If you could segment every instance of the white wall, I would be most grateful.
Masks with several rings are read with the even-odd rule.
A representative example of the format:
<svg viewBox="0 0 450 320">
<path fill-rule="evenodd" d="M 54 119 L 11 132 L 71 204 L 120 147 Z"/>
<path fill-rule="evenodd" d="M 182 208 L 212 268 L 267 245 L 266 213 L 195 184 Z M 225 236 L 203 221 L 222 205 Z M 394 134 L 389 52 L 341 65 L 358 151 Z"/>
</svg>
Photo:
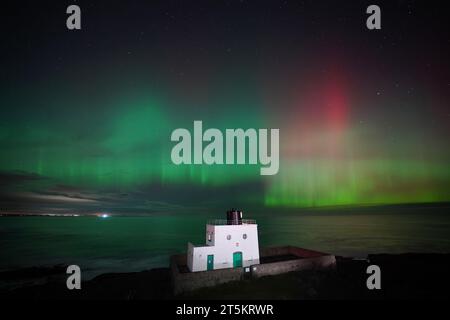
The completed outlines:
<svg viewBox="0 0 450 320">
<path fill-rule="evenodd" d="M 211 254 L 215 254 L 214 249 L 215 251 L 215 246 L 193 246 L 193 245 L 189 243 L 191 247 L 191 259 L 189 256 L 189 251 L 188 254 L 188 266 L 189 270 L 193 272 L 200 271 L 206 271 L 207 269 L 207 256 Z"/>
<path fill-rule="evenodd" d="M 191 271 L 203 271 L 207 270 L 207 255 L 214 254 L 214 269 L 233 268 L 233 252 L 242 252 L 243 267 L 258 264 L 259 264 L 259 248 L 257 226 L 256 224 L 243 225 L 207 225 L 206 230 L 206 243 L 211 245 L 198 247 L 188 244 L 188 266 Z M 208 232 L 212 234 L 211 241 L 208 241 Z M 248 235 L 246 239 L 242 238 L 244 234 Z M 226 239 L 228 235 L 232 236 L 230 240 Z"/>
<path fill-rule="evenodd" d="M 259 264 L 259 248 L 257 226 L 256 224 L 250 224 L 248 225 L 228 225 L 214 226 L 215 232 L 215 241 L 216 253 L 218 257 L 215 261 L 215 268 L 229 268 L 233 267 L 233 252 L 242 252 L 243 266 L 247 266 L 255 264 Z M 243 239 L 243 234 L 247 234 L 247 238 Z M 228 235 L 232 236 L 230 240 L 226 239 Z"/>
</svg>

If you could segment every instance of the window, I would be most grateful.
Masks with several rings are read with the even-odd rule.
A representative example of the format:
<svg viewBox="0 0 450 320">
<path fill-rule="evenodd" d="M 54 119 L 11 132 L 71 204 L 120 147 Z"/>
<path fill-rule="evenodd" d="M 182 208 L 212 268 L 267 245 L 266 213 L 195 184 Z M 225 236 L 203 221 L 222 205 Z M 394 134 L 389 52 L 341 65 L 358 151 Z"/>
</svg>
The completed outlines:
<svg viewBox="0 0 450 320">
<path fill-rule="evenodd" d="M 227 235 L 227 240 L 231 240 L 231 235 Z"/>
<path fill-rule="evenodd" d="M 247 239 L 247 234 L 243 234 L 243 239 Z"/>
</svg>

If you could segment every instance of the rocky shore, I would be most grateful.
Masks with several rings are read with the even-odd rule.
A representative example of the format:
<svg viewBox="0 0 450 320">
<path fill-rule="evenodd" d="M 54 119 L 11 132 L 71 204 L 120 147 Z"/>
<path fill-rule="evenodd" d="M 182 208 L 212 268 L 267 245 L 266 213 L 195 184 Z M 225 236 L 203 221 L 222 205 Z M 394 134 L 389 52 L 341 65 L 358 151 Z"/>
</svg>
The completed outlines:
<svg viewBox="0 0 450 320">
<path fill-rule="evenodd" d="M 66 277 L 64 265 L 51 268 L 34 268 L 4 272 L 0 272 L 0 298 L 5 299 L 112 299 L 123 300 L 156 299 L 415 299 L 419 298 L 430 299 L 448 299 L 450 295 L 447 289 L 450 284 L 450 254 L 429 254 L 410 253 L 397 255 L 385 254 L 369 255 L 366 260 L 338 257 L 336 270 L 321 271 L 309 270 L 240 281 L 197 290 L 180 296 L 173 296 L 171 286 L 171 275 L 168 267 L 132 273 L 103 274 L 91 280 L 83 282 L 81 290 L 68 290 L 65 283 Z M 367 276 L 366 269 L 371 263 L 381 267 L 381 290 L 368 290 L 366 284 Z"/>
</svg>

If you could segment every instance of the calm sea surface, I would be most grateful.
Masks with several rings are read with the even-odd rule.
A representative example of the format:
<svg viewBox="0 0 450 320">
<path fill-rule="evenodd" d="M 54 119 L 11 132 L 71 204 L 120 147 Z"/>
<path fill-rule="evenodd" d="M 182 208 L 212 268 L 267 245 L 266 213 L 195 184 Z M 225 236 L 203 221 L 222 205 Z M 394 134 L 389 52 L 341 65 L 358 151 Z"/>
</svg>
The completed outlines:
<svg viewBox="0 0 450 320">
<path fill-rule="evenodd" d="M 168 259 L 171 254 L 185 252 L 188 241 L 198 244 L 204 243 L 205 222 L 210 218 L 222 218 L 220 214 L 206 215 L 161 215 L 141 217 L 112 217 L 106 218 L 84 217 L 0 217 L 0 270 L 14 269 L 35 266 L 50 266 L 58 264 L 77 264 L 83 269 L 85 278 L 108 272 L 124 272 L 139 271 L 159 267 L 168 266 Z M 342 210 L 337 211 L 325 210 L 298 214 L 288 213 L 262 214 L 246 217 L 257 219 L 261 246 L 269 246 L 289 244 L 340 255 L 363 257 L 370 253 L 439 252 L 450 252 L 450 216 L 448 208 L 413 208 L 381 208 Z"/>
</svg>

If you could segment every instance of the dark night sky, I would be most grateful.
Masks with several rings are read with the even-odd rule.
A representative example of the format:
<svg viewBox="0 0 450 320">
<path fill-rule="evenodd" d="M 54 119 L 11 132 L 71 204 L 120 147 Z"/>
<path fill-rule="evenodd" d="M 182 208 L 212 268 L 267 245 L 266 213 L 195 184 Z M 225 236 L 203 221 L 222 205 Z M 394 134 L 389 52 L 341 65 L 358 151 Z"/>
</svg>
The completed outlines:
<svg viewBox="0 0 450 320">
<path fill-rule="evenodd" d="M 449 138 L 450 102 L 448 14 L 442 1 L 194 1 L 24 1 L 6 6 L 3 10 L 2 24 L 3 60 L 1 83 L 0 136 L 0 209 L 9 212 L 94 212 L 139 213 L 187 211 L 240 206 L 244 208 L 283 207 L 297 208 L 336 205 L 442 202 L 450 200 Z M 259 176 L 259 166 L 175 166 L 170 161 L 170 132 L 179 127 L 192 128 L 193 120 L 203 120 L 204 126 L 219 128 L 280 128 L 280 172 L 275 176 Z M 366 7 L 377 3 L 382 9 L 382 30 L 370 31 L 365 27 Z M 66 6 L 77 3 L 82 9 L 82 31 L 66 30 Z"/>
</svg>

